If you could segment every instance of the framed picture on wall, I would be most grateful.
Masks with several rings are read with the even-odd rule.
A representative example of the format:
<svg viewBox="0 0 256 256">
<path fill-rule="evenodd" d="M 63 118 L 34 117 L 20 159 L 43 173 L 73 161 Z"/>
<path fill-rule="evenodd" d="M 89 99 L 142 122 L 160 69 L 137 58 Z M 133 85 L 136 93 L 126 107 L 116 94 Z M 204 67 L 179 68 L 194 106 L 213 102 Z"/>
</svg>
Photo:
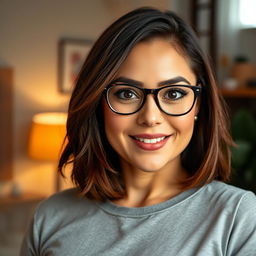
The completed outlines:
<svg viewBox="0 0 256 256">
<path fill-rule="evenodd" d="M 92 45 L 92 40 L 76 39 L 60 39 L 58 45 L 58 83 L 59 89 L 61 93 L 71 93 L 75 84 L 77 77 L 86 58 Z"/>
</svg>

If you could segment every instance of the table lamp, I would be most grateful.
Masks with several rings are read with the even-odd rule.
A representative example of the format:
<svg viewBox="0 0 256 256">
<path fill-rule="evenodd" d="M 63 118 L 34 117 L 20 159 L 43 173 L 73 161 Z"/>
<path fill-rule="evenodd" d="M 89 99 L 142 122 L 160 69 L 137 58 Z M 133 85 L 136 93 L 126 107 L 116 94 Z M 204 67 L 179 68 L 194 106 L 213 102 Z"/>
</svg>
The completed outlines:
<svg viewBox="0 0 256 256">
<path fill-rule="evenodd" d="M 67 114 L 60 112 L 50 112 L 48 113 L 40 113 L 35 115 L 32 120 L 32 126 L 29 141 L 28 153 L 31 158 L 39 160 L 48 160 L 57 161 L 59 159 L 63 144 L 66 133 L 66 126 Z M 60 191 L 60 177 L 56 169 L 56 182 L 55 187 L 56 191 Z"/>
</svg>

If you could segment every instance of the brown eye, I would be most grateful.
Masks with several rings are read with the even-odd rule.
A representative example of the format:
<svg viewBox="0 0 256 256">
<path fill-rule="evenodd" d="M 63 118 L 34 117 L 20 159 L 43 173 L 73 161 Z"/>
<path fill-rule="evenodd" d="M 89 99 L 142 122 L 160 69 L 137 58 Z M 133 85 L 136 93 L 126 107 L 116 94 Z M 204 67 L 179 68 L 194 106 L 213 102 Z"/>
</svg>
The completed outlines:
<svg viewBox="0 0 256 256">
<path fill-rule="evenodd" d="M 167 100 L 178 100 L 182 98 L 187 94 L 186 91 L 180 89 L 172 88 L 174 89 L 169 89 L 169 90 L 165 92 L 164 97 Z"/>
<path fill-rule="evenodd" d="M 167 98 L 174 99 L 176 98 L 179 97 L 179 93 L 172 91 L 170 91 L 167 96 L 169 97 Z"/>
<path fill-rule="evenodd" d="M 138 96 L 135 91 L 134 91 L 130 89 L 121 89 L 115 92 L 115 96 L 119 98 L 124 100 L 137 99 L 138 97 Z"/>
</svg>

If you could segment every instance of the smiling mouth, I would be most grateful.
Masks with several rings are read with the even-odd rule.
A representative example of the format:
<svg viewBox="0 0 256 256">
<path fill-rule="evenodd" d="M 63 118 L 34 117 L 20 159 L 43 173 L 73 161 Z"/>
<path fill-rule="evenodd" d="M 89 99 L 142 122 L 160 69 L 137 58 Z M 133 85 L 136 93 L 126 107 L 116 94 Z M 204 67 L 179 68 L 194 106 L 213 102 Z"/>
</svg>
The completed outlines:
<svg viewBox="0 0 256 256">
<path fill-rule="evenodd" d="M 132 138 L 141 142 L 148 144 L 154 144 L 159 142 L 163 140 L 167 137 L 169 136 L 165 136 L 157 138 L 150 139 L 146 138 L 140 138 L 132 136 Z"/>
<path fill-rule="evenodd" d="M 131 138 L 136 141 L 147 144 L 153 144 L 160 143 L 171 136 L 172 135 L 158 134 L 159 135 L 155 134 L 143 134 L 139 135 L 130 135 Z"/>
<path fill-rule="evenodd" d="M 130 136 L 131 138 L 138 147 L 143 150 L 149 151 L 153 151 L 158 150 L 164 146 L 172 135 L 158 134 L 139 134 L 141 135 Z"/>
</svg>

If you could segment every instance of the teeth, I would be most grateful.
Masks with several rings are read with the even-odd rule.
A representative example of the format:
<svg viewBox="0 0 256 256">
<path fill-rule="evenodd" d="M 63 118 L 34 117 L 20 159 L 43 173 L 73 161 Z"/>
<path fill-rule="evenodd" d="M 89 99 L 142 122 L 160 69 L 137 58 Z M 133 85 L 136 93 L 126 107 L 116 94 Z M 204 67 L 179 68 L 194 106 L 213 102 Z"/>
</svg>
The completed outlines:
<svg viewBox="0 0 256 256">
<path fill-rule="evenodd" d="M 165 137 L 156 138 L 152 139 L 140 138 L 135 137 L 135 139 L 140 141 L 144 143 L 151 143 L 151 144 L 159 142 L 165 139 Z"/>
</svg>

